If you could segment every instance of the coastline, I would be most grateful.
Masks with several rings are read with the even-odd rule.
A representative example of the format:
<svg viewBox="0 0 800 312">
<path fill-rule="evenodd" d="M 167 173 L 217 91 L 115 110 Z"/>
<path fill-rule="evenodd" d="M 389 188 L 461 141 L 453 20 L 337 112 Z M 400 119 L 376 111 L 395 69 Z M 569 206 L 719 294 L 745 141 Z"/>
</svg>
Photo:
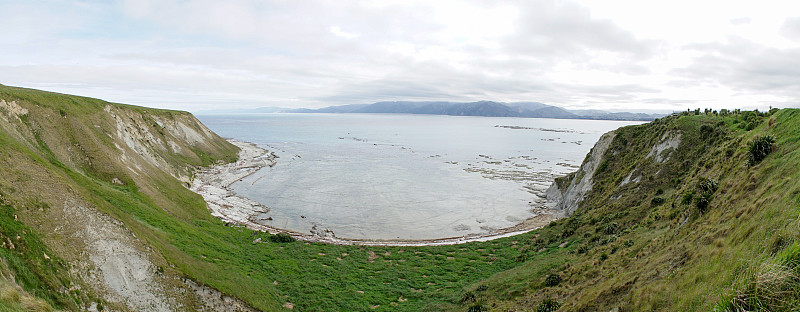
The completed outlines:
<svg viewBox="0 0 800 312">
<path fill-rule="evenodd" d="M 212 215 L 227 223 L 238 224 L 254 230 L 272 233 L 286 233 L 298 240 L 309 242 L 316 242 L 340 245 L 397 246 L 421 246 L 452 245 L 470 242 L 485 241 L 522 234 L 542 227 L 561 217 L 561 213 L 557 210 L 543 209 L 535 216 L 527 219 L 513 226 L 497 230 L 487 234 L 475 234 L 463 236 L 434 239 L 414 240 L 373 240 L 338 238 L 327 232 L 314 234 L 304 233 L 272 227 L 254 222 L 252 218 L 255 214 L 268 212 L 269 208 L 248 198 L 236 194 L 229 188 L 232 184 L 252 174 L 265 167 L 274 166 L 278 157 L 273 153 L 259 147 L 255 144 L 236 140 L 228 139 L 230 143 L 240 148 L 239 158 L 236 162 L 208 167 L 197 171 L 190 187 L 192 191 L 203 196 Z"/>
</svg>

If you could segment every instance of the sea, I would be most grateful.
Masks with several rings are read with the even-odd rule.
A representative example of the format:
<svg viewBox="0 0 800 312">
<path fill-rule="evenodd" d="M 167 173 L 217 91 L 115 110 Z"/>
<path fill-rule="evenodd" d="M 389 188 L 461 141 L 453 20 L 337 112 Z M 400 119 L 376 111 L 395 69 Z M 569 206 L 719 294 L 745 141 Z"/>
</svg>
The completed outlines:
<svg viewBox="0 0 800 312">
<path fill-rule="evenodd" d="M 263 204 L 271 209 L 254 219 L 274 227 L 305 233 L 327 230 L 342 238 L 377 240 L 421 240 L 487 234 L 512 226 L 539 213 L 544 204 L 543 194 L 555 178 L 576 170 L 599 137 L 605 132 L 642 122 L 526 118 L 388 114 L 233 114 L 196 116 L 209 128 L 224 137 L 255 143 L 279 156 L 274 167 L 266 167 L 231 186 L 233 192 Z"/>
</svg>

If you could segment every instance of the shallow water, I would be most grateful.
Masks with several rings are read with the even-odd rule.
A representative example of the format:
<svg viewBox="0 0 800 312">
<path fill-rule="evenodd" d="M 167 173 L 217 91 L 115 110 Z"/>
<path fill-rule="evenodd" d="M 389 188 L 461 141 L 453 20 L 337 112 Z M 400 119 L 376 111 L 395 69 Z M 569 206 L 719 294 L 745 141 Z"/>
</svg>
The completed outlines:
<svg viewBox="0 0 800 312">
<path fill-rule="evenodd" d="M 532 208 L 542 203 L 541 196 L 554 177 L 574 171 L 601 134 L 619 127 L 640 122 L 441 116 L 433 115 L 325 114 L 251 114 L 233 115 L 198 116 L 204 124 L 222 136 L 256 143 L 280 156 L 275 167 L 264 169 L 231 186 L 235 192 L 270 207 L 270 212 L 257 217 L 272 226 L 307 233 L 316 225 L 318 229 L 329 229 L 339 237 L 361 239 L 428 239 L 486 233 L 515 224 L 533 215 Z"/>
</svg>

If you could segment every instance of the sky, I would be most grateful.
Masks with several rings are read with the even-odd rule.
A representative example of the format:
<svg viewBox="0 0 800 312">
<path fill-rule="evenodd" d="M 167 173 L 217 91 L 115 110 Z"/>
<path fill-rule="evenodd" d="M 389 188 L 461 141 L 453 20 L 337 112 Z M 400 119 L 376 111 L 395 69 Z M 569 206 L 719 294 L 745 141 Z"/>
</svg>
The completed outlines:
<svg viewBox="0 0 800 312">
<path fill-rule="evenodd" d="M 665 112 L 697 108 L 759 108 L 800 106 L 800 1 L 698 1 L 554 0 L 484 1 L 426 0 L 369 1 L 143 0 L 67 1 L 60 0 L 0 1 L 0 84 L 89 96 L 115 102 L 188 111 L 264 107 L 311 108 L 382 101 L 535 101 L 567 108 Z"/>
</svg>

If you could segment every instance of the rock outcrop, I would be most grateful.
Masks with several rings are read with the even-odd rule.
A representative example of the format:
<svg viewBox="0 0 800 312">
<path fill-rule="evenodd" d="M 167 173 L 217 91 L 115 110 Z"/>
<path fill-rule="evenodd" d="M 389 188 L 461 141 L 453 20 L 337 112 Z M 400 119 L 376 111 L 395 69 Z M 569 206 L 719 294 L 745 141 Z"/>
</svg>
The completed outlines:
<svg viewBox="0 0 800 312">
<path fill-rule="evenodd" d="M 653 158 L 657 163 L 662 163 L 668 160 L 671 155 L 672 151 L 678 148 L 681 142 L 682 133 L 675 131 L 671 132 L 668 132 L 663 135 L 659 141 L 660 142 L 653 147 L 646 157 L 649 158 Z"/>
<path fill-rule="evenodd" d="M 594 181 L 593 177 L 595 172 L 600 165 L 604 155 L 608 149 L 615 136 L 615 130 L 602 135 L 598 141 L 588 154 L 580 168 L 577 172 L 567 177 L 566 183 L 561 183 L 555 182 L 547 189 L 546 196 L 548 205 L 554 209 L 562 211 L 566 217 L 578 209 L 580 204 L 583 200 L 588 192 L 592 190 Z"/>
</svg>

